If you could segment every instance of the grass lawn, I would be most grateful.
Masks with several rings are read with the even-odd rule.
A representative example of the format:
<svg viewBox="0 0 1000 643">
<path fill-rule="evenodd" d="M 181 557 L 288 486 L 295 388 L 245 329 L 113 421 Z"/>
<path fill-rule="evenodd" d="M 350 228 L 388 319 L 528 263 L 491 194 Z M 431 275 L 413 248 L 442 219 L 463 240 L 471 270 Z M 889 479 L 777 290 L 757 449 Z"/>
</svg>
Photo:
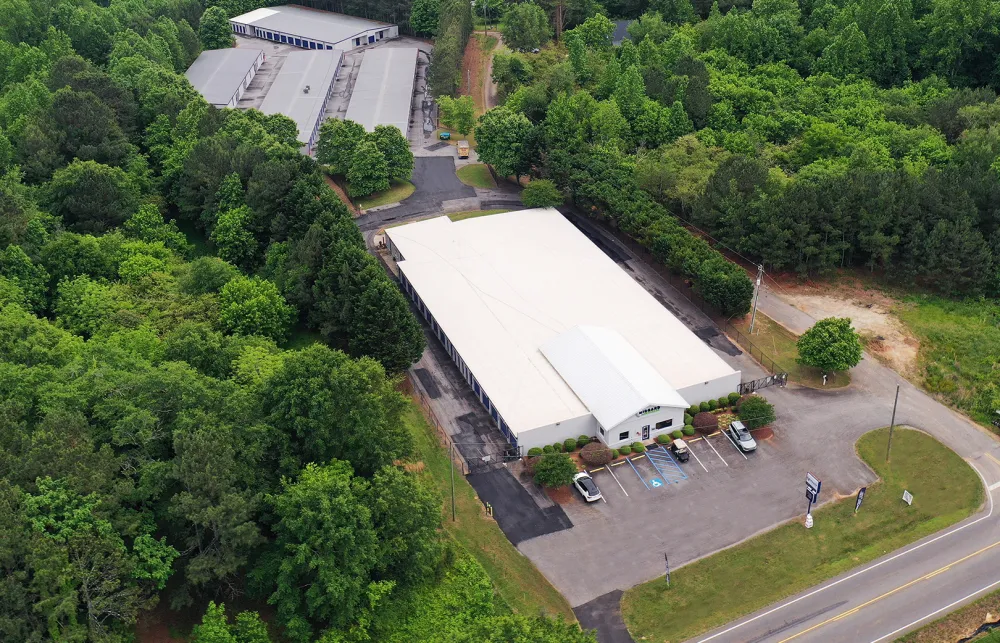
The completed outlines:
<svg viewBox="0 0 1000 643">
<path fill-rule="evenodd" d="M 507 209 L 492 209 L 490 210 L 484 210 L 466 211 L 448 214 L 448 217 L 453 221 L 459 221 L 464 219 L 473 218 L 511 211 Z"/>
<path fill-rule="evenodd" d="M 799 337 L 759 311 L 756 316 L 753 335 L 749 339 L 756 347 L 751 352 L 754 357 L 758 357 L 758 351 L 762 350 L 767 356 L 775 360 L 779 366 L 788 371 L 790 380 L 812 387 L 823 387 L 822 371 L 814 367 L 801 365 L 797 362 L 798 352 L 796 344 Z M 829 375 L 825 388 L 834 388 L 846 386 L 850 383 L 850 372 L 842 372 Z M 748 333 L 749 318 L 732 323 L 743 333 Z"/>
<path fill-rule="evenodd" d="M 411 183 L 407 181 L 393 181 L 389 189 L 385 191 L 374 193 L 368 196 L 355 199 L 359 208 L 366 209 L 399 202 L 409 197 L 415 191 L 415 186 Z"/>
<path fill-rule="evenodd" d="M 459 471 L 455 475 L 456 521 L 452 522 L 450 505 L 450 465 L 448 456 L 441 444 L 435 431 L 427 422 L 418 405 L 411 403 L 403 419 L 413 438 L 415 455 L 424 465 L 422 474 L 430 477 L 438 488 L 444 501 L 444 526 L 446 531 L 484 567 L 492 580 L 497 592 L 515 612 L 529 616 L 543 612 L 552 616 L 561 615 L 567 620 L 575 622 L 575 617 L 568 603 L 527 558 L 514 547 L 493 520 L 486 518 L 482 504 L 471 487 Z"/>
<path fill-rule="evenodd" d="M 661 642 L 686 640 L 780 600 L 937 531 L 970 515 L 982 503 L 983 493 L 979 476 L 956 454 L 922 432 L 898 428 L 894 434 L 891 465 L 884 462 L 888 431 L 885 427 L 864 435 L 856 444 L 859 455 L 882 479 L 869 487 L 861 511 L 854 515 L 855 497 L 843 499 L 814 511 L 815 527 L 806 531 L 799 518 L 743 543 L 678 569 L 672 575 L 670 588 L 661 578 L 632 588 L 622 598 L 622 612 L 634 640 Z M 915 495 L 912 508 L 901 501 L 903 488 Z M 741 596 L 739 601 L 718 600 L 726 596 Z"/>
<path fill-rule="evenodd" d="M 919 359 L 922 386 L 930 392 L 942 396 L 950 404 L 988 426 L 995 419 L 996 387 L 1000 387 L 1000 371 L 996 367 L 996 356 L 1000 354 L 1000 304 L 995 300 L 957 302 L 929 296 L 907 297 L 902 305 L 894 312 L 920 341 Z"/>
<path fill-rule="evenodd" d="M 495 188 L 496 184 L 486 165 L 477 163 L 465 165 L 459 168 L 456 173 L 460 181 L 467 185 L 478 188 Z"/>
</svg>

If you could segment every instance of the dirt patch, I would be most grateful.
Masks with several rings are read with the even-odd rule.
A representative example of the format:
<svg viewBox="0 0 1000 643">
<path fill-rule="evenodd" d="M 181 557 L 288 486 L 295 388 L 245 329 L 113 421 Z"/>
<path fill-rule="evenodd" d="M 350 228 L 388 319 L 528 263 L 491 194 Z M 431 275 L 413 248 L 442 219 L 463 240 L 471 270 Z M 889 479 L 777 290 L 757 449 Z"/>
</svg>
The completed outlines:
<svg viewBox="0 0 1000 643">
<path fill-rule="evenodd" d="M 855 281 L 846 279 L 836 284 L 826 284 L 817 282 L 797 283 L 783 283 L 778 292 L 783 299 L 817 319 L 829 317 L 848 317 L 865 341 L 868 352 L 905 377 L 917 377 L 917 360 L 920 342 L 892 312 L 904 304 L 879 290 Z"/>
<path fill-rule="evenodd" d="M 569 503 L 572 499 L 572 492 L 569 486 L 562 486 L 564 487 L 550 488 L 545 488 L 546 495 L 554 502 L 560 505 Z"/>
<path fill-rule="evenodd" d="M 496 93 L 491 80 L 492 56 L 499 38 L 494 35 L 484 35 L 480 33 L 472 35 L 469 39 L 463 57 L 461 76 L 460 95 L 467 95 L 473 98 L 477 115 L 482 115 L 490 106 L 490 95 Z"/>
<path fill-rule="evenodd" d="M 337 183 L 331 176 L 324 174 L 324 179 L 329 187 L 336 193 L 338 197 L 348 208 L 351 213 L 352 217 L 356 217 L 360 215 L 360 211 L 355 206 L 348 196 L 344 188 Z"/>
</svg>

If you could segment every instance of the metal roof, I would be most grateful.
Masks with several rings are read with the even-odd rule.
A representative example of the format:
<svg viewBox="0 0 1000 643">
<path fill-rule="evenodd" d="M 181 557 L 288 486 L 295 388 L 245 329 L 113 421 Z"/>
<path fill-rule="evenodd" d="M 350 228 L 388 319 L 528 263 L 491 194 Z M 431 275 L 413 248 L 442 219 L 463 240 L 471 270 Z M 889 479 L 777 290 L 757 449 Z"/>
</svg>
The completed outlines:
<svg viewBox="0 0 1000 643">
<path fill-rule="evenodd" d="M 242 82 L 263 52 L 259 49 L 229 48 L 203 51 L 186 72 L 186 77 L 192 85 L 210 104 L 224 106 L 228 104 L 239 89 Z"/>
<path fill-rule="evenodd" d="M 541 350 L 547 343 L 577 326 L 596 326 L 616 332 L 675 391 L 725 378 L 739 380 L 738 373 L 554 208 L 504 213 L 452 222 L 446 216 L 386 229 L 386 236 L 403 257 L 397 264 L 515 434 L 520 432 L 591 414 L 590 403 L 573 390 L 569 368 L 561 375 Z M 646 369 L 632 357 L 601 358 L 634 380 Z M 671 403 L 664 390 L 642 385 L 639 390 L 649 399 L 664 398 L 656 403 Z M 597 340 L 604 352 L 628 351 L 613 339 Z"/>
<path fill-rule="evenodd" d="M 611 329 L 592 326 L 577 326 L 550 339 L 539 347 L 542 353 L 604 428 L 611 429 L 645 409 L 656 406 L 686 408 L 690 406 L 620 333 Z"/>
<path fill-rule="evenodd" d="M 248 25 L 330 43 L 336 43 L 373 30 L 382 29 L 393 25 L 386 23 L 330 12 L 293 5 L 257 9 L 230 19 L 231 22 Z"/>
<path fill-rule="evenodd" d="M 406 136 L 410 115 L 418 52 L 417 48 L 375 48 L 365 52 L 345 118 L 361 124 L 369 131 L 373 131 L 376 125 L 394 125 Z"/>
<path fill-rule="evenodd" d="M 341 50 L 313 50 L 308 51 L 293 51 L 288 54 L 260 107 L 260 111 L 266 114 L 283 114 L 294 120 L 298 128 L 300 142 L 307 143 L 323 110 L 323 104 L 341 61 L 343 53 Z"/>
</svg>

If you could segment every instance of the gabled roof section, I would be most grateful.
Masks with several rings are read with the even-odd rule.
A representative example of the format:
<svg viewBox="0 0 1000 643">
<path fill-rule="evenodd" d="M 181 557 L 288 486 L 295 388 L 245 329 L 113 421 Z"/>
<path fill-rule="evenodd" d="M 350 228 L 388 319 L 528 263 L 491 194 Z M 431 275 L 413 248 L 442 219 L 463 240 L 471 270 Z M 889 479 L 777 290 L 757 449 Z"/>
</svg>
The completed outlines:
<svg viewBox="0 0 1000 643">
<path fill-rule="evenodd" d="M 575 326 L 544 343 L 540 348 L 541 352 L 603 427 L 611 429 L 643 410 L 655 406 L 686 408 L 688 404 L 621 334 L 611 329 L 593 326 Z"/>
</svg>

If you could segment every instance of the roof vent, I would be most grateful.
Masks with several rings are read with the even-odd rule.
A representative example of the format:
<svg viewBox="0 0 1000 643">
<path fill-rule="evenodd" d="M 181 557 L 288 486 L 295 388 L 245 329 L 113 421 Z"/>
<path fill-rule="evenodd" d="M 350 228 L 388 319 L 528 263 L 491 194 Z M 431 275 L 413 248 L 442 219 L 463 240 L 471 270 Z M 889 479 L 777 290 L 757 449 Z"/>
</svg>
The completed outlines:
<svg viewBox="0 0 1000 643">
<path fill-rule="evenodd" d="M 306 85 L 303 90 L 303 93 L 308 94 L 310 90 L 310 86 L 308 85 Z"/>
</svg>

